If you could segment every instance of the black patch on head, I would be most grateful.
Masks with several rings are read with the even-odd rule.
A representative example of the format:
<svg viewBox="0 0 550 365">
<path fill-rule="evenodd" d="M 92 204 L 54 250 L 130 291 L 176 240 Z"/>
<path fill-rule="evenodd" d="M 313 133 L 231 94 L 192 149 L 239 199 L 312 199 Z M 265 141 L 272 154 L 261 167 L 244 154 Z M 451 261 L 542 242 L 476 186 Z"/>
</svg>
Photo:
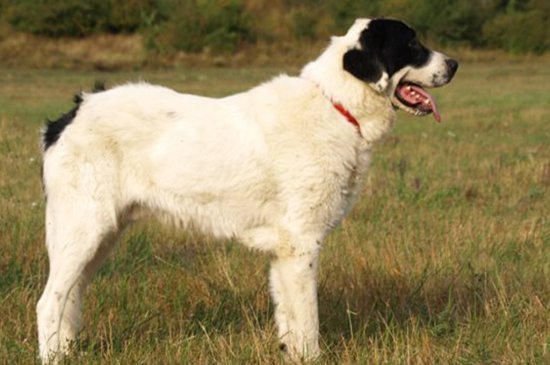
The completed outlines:
<svg viewBox="0 0 550 365">
<path fill-rule="evenodd" d="M 45 151 L 51 146 L 56 143 L 64 129 L 73 121 L 76 116 L 78 112 L 79 107 L 83 100 L 81 91 L 81 93 L 75 95 L 73 99 L 75 106 L 68 112 L 62 115 L 56 120 L 47 120 L 45 130 L 43 135 L 43 139 L 44 151 Z M 100 82 L 96 82 L 92 91 L 94 93 L 100 92 L 106 90 L 104 83 Z"/>
<path fill-rule="evenodd" d="M 430 57 L 430 51 L 426 48 L 417 40 L 415 31 L 402 22 L 397 20 L 387 19 L 375 19 L 370 21 L 367 28 L 361 32 L 359 41 L 361 49 L 352 49 L 345 53 L 343 61 L 344 69 L 356 77 L 367 82 L 375 82 L 381 78 L 383 72 L 387 73 L 389 77 L 404 67 L 408 66 L 419 67 L 427 63 Z"/>
</svg>

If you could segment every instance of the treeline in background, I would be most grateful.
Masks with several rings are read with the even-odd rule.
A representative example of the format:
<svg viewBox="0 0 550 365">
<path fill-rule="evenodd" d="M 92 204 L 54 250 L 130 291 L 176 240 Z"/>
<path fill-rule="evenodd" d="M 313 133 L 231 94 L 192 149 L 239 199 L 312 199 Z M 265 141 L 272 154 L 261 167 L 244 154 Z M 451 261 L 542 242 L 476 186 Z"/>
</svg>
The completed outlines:
<svg viewBox="0 0 550 365">
<path fill-rule="evenodd" d="M 550 0 L 324 0 L 59 0 L 0 0 L 0 40 L 17 33 L 49 38 L 84 38 L 101 34 L 137 34 L 148 52 L 165 53 L 181 51 L 188 53 L 206 52 L 225 54 L 260 45 L 281 44 L 291 47 L 318 40 L 326 40 L 331 34 L 342 34 L 357 17 L 386 16 L 405 20 L 417 29 L 424 38 L 441 46 L 460 46 L 475 49 L 498 49 L 517 54 L 530 53 L 543 53 L 550 49 Z"/>
</svg>

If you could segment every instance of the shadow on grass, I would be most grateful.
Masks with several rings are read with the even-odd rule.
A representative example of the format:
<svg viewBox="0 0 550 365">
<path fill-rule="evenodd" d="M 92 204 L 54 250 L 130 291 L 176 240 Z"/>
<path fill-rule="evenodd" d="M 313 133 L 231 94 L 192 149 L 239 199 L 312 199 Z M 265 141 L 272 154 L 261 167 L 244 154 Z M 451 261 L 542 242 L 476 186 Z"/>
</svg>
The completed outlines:
<svg viewBox="0 0 550 365">
<path fill-rule="evenodd" d="M 424 270 L 420 276 L 411 279 L 400 275 L 395 275 L 379 270 L 366 269 L 353 277 L 349 274 L 339 281 L 345 284 L 338 290 L 326 287 L 327 283 L 321 283 L 319 290 L 319 304 L 321 335 L 329 347 L 336 345 L 342 341 L 362 336 L 371 337 L 390 331 L 394 334 L 405 330 L 428 329 L 433 336 L 440 337 L 452 335 L 460 321 L 466 317 L 479 316 L 487 302 L 496 295 L 495 289 L 491 282 L 491 274 L 487 272 L 475 273 L 468 265 L 458 273 L 452 274 Z M 365 278 L 362 283 L 357 277 Z"/>
</svg>

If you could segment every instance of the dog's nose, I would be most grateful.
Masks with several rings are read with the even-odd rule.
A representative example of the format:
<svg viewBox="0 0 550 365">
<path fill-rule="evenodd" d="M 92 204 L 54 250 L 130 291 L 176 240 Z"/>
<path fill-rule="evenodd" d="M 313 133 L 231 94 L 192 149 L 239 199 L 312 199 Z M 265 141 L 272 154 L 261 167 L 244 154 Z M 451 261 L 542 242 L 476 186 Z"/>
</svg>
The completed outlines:
<svg viewBox="0 0 550 365">
<path fill-rule="evenodd" d="M 446 63 L 448 68 L 448 72 L 449 78 L 452 78 L 456 72 L 458 68 L 458 63 L 456 60 L 452 59 L 446 59 L 445 62 Z"/>
</svg>

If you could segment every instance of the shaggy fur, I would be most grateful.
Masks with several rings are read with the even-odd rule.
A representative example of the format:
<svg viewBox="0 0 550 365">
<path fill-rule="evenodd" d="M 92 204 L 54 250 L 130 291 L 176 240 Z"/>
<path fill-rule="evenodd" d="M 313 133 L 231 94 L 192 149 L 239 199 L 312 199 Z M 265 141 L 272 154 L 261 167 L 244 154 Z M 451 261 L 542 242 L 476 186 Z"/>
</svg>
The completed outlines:
<svg viewBox="0 0 550 365">
<path fill-rule="evenodd" d="M 144 83 L 131 84 L 92 94 L 84 94 L 78 108 L 61 118 L 60 125 L 50 124 L 44 136 L 44 184 L 47 197 L 46 220 L 46 244 L 49 253 L 50 271 L 46 287 L 37 307 L 40 356 L 43 362 L 56 362 L 67 352 L 79 329 L 84 289 L 113 246 L 118 233 L 129 223 L 146 215 L 155 215 L 174 223 L 195 228 L 220 238 L 236 238 L 248 247 L 271 253 L 275 256 L 270 272 L 270 289 L 275 305 L 275 317 L 282 348 L 292 360 L 309 359 L 318 356 L 317 271 L 319 251 L 326 236 L 349 211 L 356 199 L 368 165 L 371 146 L 389 131 L 395 119 L 394 105 L 405 108 L 394 100 L 393 94 L 400 80 L 412 80 L 425 86 L 438 86 L 449 81 L 454 71 L 449 69 L 447 57 L 428 50 L 424 58 L 390 70 L 380 50 L 367 50 L 367 42 L 382 42 L 381 47 L 396 47 L 397 39 L 377 40 L 390 30 L 400 37 L 406 37 L 399 29 L 410 29 L 398 21 L 361 19 L 357 21 L 345 36 L 333 38 L 330 45 L 320 57 L 306 66 L 299 77 L 281 76 L 246 92 L 218 99 L 181 94 L 169 89 Z M 339 103 L 359 121 L 360 131 L 332 104 Z M 371 63 L 365 72 L 360 71 L 364 61 Z M 369 27 L 374 24 L 378 30 L 369 34 Z"/>
</svg>

